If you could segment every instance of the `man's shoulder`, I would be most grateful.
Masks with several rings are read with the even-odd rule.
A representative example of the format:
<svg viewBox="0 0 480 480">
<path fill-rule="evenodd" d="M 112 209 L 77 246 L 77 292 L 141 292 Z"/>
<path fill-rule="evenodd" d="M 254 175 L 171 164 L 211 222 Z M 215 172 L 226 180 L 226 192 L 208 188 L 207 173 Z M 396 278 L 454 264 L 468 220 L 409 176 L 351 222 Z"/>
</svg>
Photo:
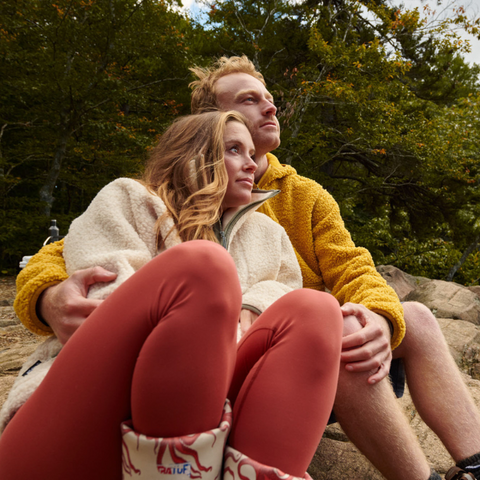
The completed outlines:
<svg viewBox="0 0 480 480">
<path fill-rule="evenodd" d="M 274 179 L 272 183 L 276 188 L 280 189 L 282 194 L 298 195 L 300 196 L 305 195 L 317 197 L 332 197 L 324 188 L 324 187 L 314 180 L 301 175 L 295 171 L 288 174 Z"/>
<path fill-rule="evenodd" d="M 269 171 L 266 172 L 267 176 L 266 180 L 269 182 L 273 181 L 282 184 L 282 186 L 289 188 L 307 188 L 314 191 L 323 192 L 327 192 L 319 183 L 314 180 L 296 173 L 298 172 L 291 165 L 281 164 L 277 157 L 272 154 L 268 154 L 269 167 Z"/>
</svg>

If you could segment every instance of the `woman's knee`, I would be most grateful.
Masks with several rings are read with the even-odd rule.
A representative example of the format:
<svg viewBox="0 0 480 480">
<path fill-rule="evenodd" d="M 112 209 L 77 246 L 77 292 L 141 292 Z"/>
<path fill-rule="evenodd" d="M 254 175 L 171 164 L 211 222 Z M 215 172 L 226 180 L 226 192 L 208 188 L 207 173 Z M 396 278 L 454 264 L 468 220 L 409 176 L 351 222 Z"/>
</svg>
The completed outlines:
<svg viewBox="0 0 480 480">
<path fill-rule="evenodd" d="M 203 240 L 196 240 L 180 244 L 166 250 L 149 262 L 137 275 L 141 275 L 142 283 L 146 289 L 150 289 L 153 295 L 164 297 L 166 304 L 170 304 L 170 298 L 186 298 L 193 305 L 202 305 L 202 311 L 215 312 L 214 318 L 236 316 L 235 320 L 237 323 L 240 312 L 242 295 L 236 267 L 232 258 L 224 248 L 214 242 Z"/>
<path fill-rule="evenodd" d="M 149 262 L 149 275 L 157 275 L 160 280 L 166 276 L 173 281 L 192 284 L 192 288 L 197 285 L 205 285 L 212 292 L 220 292 L 231 287 L 240 292 L 237 270 L 232 258 L 224 248 L 214 242 L 203 240 L 194 240 L 177 245 L 162 253 Z"/>
<path fill-rule="evenodd" d="M 295 290 L 283 296 L 279 301 L 286 303 L 285 308 L 292 309 L 301 316 L 306 318 L 313 317 L 319 318 L 320 316 L 328 319 L 332 318 L 341 318 L 342 315 L 338 301 L 329 293 L 304 288 Z"/>
<path fill-rule="evenodd" d="M 203 240 L 194 240 L 177 245 L 167 250 L 151 261 L 168 261 L 173 262 L 178 269 L 184 269 L 188 270 L 190 276 L 198 276 L 202 277 L 207 276 L 215 278 L 221 278 L 225 276 L 236 275 L 236 268 L 232 258 L 224 248 L 214 242 Z"/>
<path fill-rule="evenodd" d="M 311 346 L 313 351 L 324 351 L 332 349 L 335 352 L 339 351 L 342 336 L 343 322 L 343 318 L 338 301 L 330 294 L 309 289 L 300 289 L 292 292 L 282 297 L 286 304 L 284 308 L 293 313 L 289 316 L 291 324 L 289 325 L 290 329 L 297 329 L 297 334 L 303 338 L 302 342 L 307 350 L 307 345 Z"/>
</svg>

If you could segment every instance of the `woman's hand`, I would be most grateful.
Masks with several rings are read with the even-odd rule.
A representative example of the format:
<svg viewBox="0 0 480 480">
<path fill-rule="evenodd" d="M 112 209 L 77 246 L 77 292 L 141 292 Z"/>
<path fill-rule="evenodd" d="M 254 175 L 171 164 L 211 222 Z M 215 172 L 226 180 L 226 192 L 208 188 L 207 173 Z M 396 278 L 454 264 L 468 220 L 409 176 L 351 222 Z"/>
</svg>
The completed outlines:
<svg viewBox="0 0 480 480">
<path fill-rule="evenodd" d="M 259 316 L 258 314 L 250 310 L 246 309 L 242 309 L 241 312 L 240 316 L 240 320 L 241 336 L 243 337 L 246 332 Z"/>
</svg>

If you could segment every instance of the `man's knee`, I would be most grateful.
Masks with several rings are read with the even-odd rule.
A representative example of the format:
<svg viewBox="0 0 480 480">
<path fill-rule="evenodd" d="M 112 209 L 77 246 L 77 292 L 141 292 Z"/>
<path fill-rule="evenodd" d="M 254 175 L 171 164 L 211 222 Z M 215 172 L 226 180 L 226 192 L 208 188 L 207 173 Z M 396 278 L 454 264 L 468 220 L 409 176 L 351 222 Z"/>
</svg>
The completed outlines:
<svg viewBox="0 0 480 480">
<path fill-rule="evenodd" d="M 438 322 L 433 314 L 428 307 L 421 303 L 417 302 L 405 302 L 403 305 L 404 311 L 404 315 L 407 331 L 414 331 L 419 334 L 428 334 L 428 332 L 436 331 L 439 332 L 440 328 Z"/>
<path fill-rule="evenodd" d="M 441 345 L 445 345 L 443 334 L 437 320 L 431 311 L 424 305 L 418 302 L 407 302 L 403 304 L 406 329 L 406 334 L 400 346 L 393 352 L 395 358 L 407 358 L 412 353 L 416 354 L 437 348 Z"/>
<path fill-rule="evenodd" d="M 342 333 L 342 315 L 338 301 L 330 294 L 309 289 L 299 289 L 288 293 L 275 302 L 272 308 L 281 315 L 275 315 L 276 328 L 296 337 L 306 351 L 311 351 L 315 357 L 321 352 L 327 356 L 332 355 L 336 358 L 337 366 L 339 361 Z"/>
</svg>

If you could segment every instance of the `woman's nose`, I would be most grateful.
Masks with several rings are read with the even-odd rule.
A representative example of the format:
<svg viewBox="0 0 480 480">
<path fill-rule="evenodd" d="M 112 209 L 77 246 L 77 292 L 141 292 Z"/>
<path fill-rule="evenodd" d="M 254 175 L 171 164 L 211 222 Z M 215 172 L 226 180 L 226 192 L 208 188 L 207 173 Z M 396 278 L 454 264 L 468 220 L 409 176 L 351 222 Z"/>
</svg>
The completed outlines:
<svg viewBox="0 0 480 480">
<path fill-rule="evenodd" d="M 248 157 L 248 161 L 245 162 L 244 166 L 244 170 L 249 171 L 250 171 L 253 173 L 256 171 L 258 167 L 254 160 L 250 157 Z"/>
</svg>

